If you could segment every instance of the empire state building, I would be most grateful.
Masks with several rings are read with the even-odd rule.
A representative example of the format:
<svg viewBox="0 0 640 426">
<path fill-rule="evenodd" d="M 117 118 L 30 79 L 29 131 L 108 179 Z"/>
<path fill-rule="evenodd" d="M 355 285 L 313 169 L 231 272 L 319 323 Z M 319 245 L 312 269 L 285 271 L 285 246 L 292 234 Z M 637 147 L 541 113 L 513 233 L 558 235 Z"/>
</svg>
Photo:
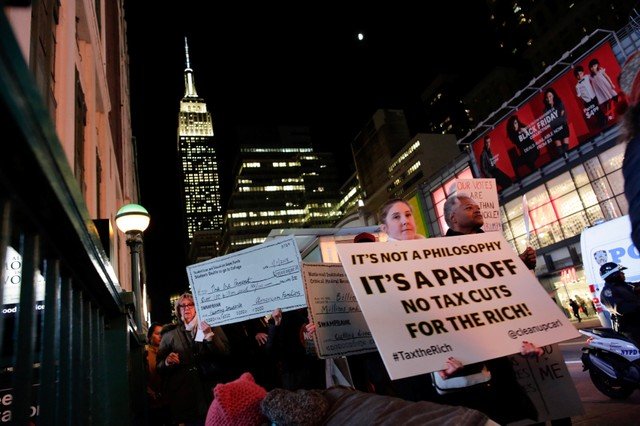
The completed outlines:
<svg viewBox="0 0 640 426">
<path fill-rule="evenodd" d="M 188 45 L 185 37 L 186 68 L 184 72 L 185 86 L 185 93 L 180 103 L 178 138 L 178 146 L 182 184 L 182 192 L 187 234 L 190 244 L 196 232 L 201 231 L 210 231 L 219 236 L 221 232 L 223 221 L 220 198 L 219 176 L 211 114 L 207 110 L 207 106 L 203 98 L 199 97 L 196 91 L 193 72 L 190 65 Z M 218 246 L 219 237 L 214 245 Z"/>
</svg>

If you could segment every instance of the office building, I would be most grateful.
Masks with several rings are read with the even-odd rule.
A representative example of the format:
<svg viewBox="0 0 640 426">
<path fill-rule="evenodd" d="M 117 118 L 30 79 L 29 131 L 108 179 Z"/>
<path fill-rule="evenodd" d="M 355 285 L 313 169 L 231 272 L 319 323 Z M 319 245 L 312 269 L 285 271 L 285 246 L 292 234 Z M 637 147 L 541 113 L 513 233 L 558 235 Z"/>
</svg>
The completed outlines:
<svg viewBox="0 0 640 426">
<path fill-rule="evenodd" d="M 393 157 L 400 151 L 410 138 L 410 133 L 403 110 L 377 110 L 369 121 L 358 134 L 352 144 L 352 151 L 359 182 L 367 198 L 386 184 L 387 177 L 385 173 L 380 171 L 385 170 Z"/>
<path fill-rule="evenodd" d="M 246 130 L 240 139 L 252 143 L 241 145 L 238 161 L 236 165 L 234 185 L 225 219 L 224 253 L 233 252 L 263 242 L 272 229 L 281 228 L 326 227 L 333 223 L 338 216 L 334 209 L 338 196 L 337 172 L 332 154 L 314 152 L 310 142 L 309 129 L 302 127 L 279 127 L 276 133 L 270 129 L 256 129 Z"/>
</svg>

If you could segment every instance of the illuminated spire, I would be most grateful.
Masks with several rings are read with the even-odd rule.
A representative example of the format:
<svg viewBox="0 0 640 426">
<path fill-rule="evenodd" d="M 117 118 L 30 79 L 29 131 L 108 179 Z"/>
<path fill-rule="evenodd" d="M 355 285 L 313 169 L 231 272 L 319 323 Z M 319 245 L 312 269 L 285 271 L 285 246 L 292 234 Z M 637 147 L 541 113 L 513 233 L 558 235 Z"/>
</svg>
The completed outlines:
<svg viewBox="0 0 640 426">
<path fill-rule="evenodd" d="M 195 87 L 193 72 L 190 65 L 189 50 L 188 46 L 187 37 L 185 37 L 185 51 L 186 57 L 185 80 L 185 93 L 184 97 L 198 97 Z"/>
</svg>

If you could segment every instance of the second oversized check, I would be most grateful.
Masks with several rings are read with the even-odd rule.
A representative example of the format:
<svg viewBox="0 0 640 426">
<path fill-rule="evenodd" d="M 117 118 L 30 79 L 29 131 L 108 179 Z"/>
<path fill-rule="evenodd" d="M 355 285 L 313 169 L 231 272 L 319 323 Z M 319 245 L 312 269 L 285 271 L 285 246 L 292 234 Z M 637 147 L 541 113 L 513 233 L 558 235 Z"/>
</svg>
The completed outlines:
<svg viewBox="0 0 640 426">
<path fill-rule="evenodd" d="M 187 271 L 199 318 L 211 325 L 223 325 L 261 317 L 272 312 L 276 307 L 285 311 L 305 307 L 306 305 L 300 265 L 301 259 L 294 237 L 290 236 L 263 243 L 238 252 L 188 266 Z"/>
</svg>

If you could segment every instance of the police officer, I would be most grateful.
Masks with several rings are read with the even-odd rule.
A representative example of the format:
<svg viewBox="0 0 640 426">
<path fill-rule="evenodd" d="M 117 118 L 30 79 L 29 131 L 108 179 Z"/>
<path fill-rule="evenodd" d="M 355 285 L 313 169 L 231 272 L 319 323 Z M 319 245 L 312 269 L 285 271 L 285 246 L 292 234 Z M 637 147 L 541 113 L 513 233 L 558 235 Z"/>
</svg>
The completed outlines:
<svg viewBox="0 0 640 426">
<path fill-rule="evenodd" d="M 605 284 L 601 294 L 601 298 L 603 303 L 611 313 L 614 320 L 617 325 L 617 330 L 626 336 L 631 338 L 640 343 L 640 297 L 637 292 L 640 289 L 636 283 L 629 283 L 625 281 L 625 275 L 622 271 L 628 268 L 612 262 L 607 262 L 600 267 L 600 276 L 605 280 Z"/>
</svg>

